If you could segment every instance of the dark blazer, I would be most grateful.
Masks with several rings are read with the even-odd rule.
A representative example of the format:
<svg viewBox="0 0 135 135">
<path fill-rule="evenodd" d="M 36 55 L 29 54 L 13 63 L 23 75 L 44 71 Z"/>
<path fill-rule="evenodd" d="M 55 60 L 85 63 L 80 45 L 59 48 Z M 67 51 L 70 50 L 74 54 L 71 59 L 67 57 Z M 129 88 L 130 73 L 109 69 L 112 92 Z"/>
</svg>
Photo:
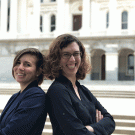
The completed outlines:
<svg viewBox="0 0 135 135">
<path fill-rule="evenodd" d="M 0 120 L 0 135 L 41 135 L 44 127 L 44 125 L 46 118 L 47 112 L 46 114 L 45 97 L 45 93 L 38 85 L 36 81 L 35 81 L 30 84 L 27 87 L 22 93 L 19 92 L 13 95 L 8 102 L 1 115 Z"/>
<path fill-rule="evenodd" d="M 108 135 L 112 134 L 115 128 L 115 123 L 112 116 L 107 112 L 107 111 L 100 103 L 96 98 L 86 87 L 82 85 L 77 81 L 76 82 L 81 99 L 81 101 L 76 95 L 71 82 L 66 77 L 62 76 L 60 77 L 55 79 L 55 80 L 50 87 L 47 93 L 47 107 L 51 122 L 52 122 L 53 131 L 53 135 Z M 96 122 L 96 110 L 97 108 L 101 112 L 104 117 L 103 119 L 98 122 Z M 86 125 L 90 125 L 94 129 L 94 133 L 91 132 L 87 130 Z"/>
</svg>

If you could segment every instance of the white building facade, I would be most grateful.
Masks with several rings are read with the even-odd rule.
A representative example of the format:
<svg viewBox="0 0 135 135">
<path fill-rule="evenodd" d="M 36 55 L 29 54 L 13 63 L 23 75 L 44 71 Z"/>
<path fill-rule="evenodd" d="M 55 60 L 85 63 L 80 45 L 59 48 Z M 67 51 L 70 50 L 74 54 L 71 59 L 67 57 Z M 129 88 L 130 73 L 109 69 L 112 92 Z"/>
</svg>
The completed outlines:
<svg viewBox="0 0 135 135">
<path fill-rule="evenodd" d="M 135 0 L 0 0 L 0 57 L 9 57 L 14 56 L 15 53 L 20 50 L 27 47 L 35 47 L 44 52 L 48 50 L 50 44 L 54 38 L 61 34 L 66 33 L 72 34 L 78 37 L 82 42 L 85 46 L 88 54 L 89 54 L 92 67 L 92 71 L 85 80 L 87 83 L 93 81 L 106 82 L 104 83 L 113 82 L 118 83 L 123 81 L 128 82 L 135 84 L 135 74 L 134 70 L 135 64 L 135 21 L 134 17 L 135 11 Z"/>
</svg>

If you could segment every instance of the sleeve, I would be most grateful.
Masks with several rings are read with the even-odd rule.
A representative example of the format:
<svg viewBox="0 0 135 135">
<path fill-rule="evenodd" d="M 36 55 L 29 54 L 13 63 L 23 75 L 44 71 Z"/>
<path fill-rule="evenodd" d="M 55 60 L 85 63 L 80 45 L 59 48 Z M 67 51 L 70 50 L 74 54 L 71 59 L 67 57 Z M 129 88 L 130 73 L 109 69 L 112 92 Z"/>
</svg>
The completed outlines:
<svg viewBox="0 0 135 135">
<path fill-rule="evenodd" d="M 48 97 L 51 102 L 54 113 L 54 116 L 58 122 L 60 126 L 62 131 L 63 131 L 65 135 L 93 135 L 95 134 L 91 132 L 87 130 L 87 129 L 83 124 L 80 119 L 79 120 L 72 105 L 71 99 L 67 89 L 65 86 L 61 85 L 57 84 L 59 85 L 54 85 L 50 88 L 48 93 L 47 94 Z"/>
<path fill-rule="evenodd" d="M 7 125 L 4 128 L 0 129 L 0 135 L 28 135 L 28 134 L 32 128 L 36 123 L 38 120 L 39 118 L 42 122 L 43 119 L 45 122 L 46 117 L 45 108 L 45 93 L 43 92 L 39 92 L 38 93 L 39 89 L 32 89 L 31 87 L 31 91 L 28 91 L 23 98 L 23 99 L 16 110 L 15 111 Z M 44 117 L 41 118 L 41 115 L 42 117 L 44 112 Z M 38 122 L 39 125 L 36 126 L 38 126 L 41 124 Z M 43 123 L 42 126 L 44 126 Z"/>
<path fill-rule="evenodd" d="M 103 116 L 103 119 L 96 123 L 90 125 L 92 128 L 93 126 L 94 131 L 96 135 L 108 135 L 112 134 L 115 129 L 115 120 L 114 122 L 113 118 L 107 111 L 100 103 L 92 93 L 86 88 L 84 89 L 87 89 L 88 93 L 88 94 L 92 100 L 92 103 L 93 101 L 97 110 L 98 108 L 99 112 L 100 110 Z"/>
</svg>

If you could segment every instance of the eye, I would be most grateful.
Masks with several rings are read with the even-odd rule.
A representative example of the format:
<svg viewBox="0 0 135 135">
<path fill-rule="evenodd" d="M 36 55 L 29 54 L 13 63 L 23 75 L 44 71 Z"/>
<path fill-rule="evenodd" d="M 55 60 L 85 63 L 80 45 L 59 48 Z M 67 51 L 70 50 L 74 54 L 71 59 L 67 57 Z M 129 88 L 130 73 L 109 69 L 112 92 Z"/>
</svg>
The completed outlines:
<svg viewBox="0 0 135 135">
<path fill-rule="evenodd" d="M 19 65 L 20 63 L 20 61 L 17 61 L 15 65 Z"/>
<path fill-rule="evenodd" d="M 24 66 L 29 67 L 31 66 L 31 64 L 26 62 L 25 64 L 24 62 Z"/>
<path fill-rule="evenodd" d="M 63 53 L 63 57 L 70 57 L 70 54 L 68 53 Z"/>
<path fill-rule="evenodd" d="M 75 51 L 74 56 L 79 56 L 80 54 L 80 52 L 76 52 Z"/>
<path fill-rule="evenodd" d="M 32 65 L 28 64 L 26 65 L 30 67 Z"/>
</svg>

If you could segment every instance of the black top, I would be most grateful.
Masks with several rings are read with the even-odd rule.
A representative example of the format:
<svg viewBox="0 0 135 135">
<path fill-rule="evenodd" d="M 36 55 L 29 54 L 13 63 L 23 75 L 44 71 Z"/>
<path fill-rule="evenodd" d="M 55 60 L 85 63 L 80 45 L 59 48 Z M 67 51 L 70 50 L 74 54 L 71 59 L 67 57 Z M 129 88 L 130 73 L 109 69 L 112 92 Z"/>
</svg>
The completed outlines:
<svg viewBox="0 0 135 135">
<path fill-rule="evenodd" d="M 91 92 L 77 81 L 76 82 L 81 100 L 76 95 L 71 82 L 65 77 L 61 76 L 54 81 L 50 87 L 47 93 L 47 97 L 48 111 L 52 125 L 53 129 L 53 135 L 109 135 L 114 132 L 115 127 L 115 123 L 112 116 L 108 113 L 106 109 L 105 109 Z M 97 108 L 101 112 L 104 117 L 103 119 L 98 122 L 96 122 L 96 110 Z M 94 129 L 95 133 L 93 133 L 89 131 L 85 127 L 86 125 L 90 125 Z"/>
<path fill-rule="evenodd" d="M 0 117 L 0 135 L 41 135 L 44 127 L 44 125 L 46 118 L 47 112 L 45 104 L 45 93 L 38 85 L 37 81 L 34 81 L 25 88 L 22 93 L 19 92 L 13 95 L 9 100 Z"/>
</svg>

